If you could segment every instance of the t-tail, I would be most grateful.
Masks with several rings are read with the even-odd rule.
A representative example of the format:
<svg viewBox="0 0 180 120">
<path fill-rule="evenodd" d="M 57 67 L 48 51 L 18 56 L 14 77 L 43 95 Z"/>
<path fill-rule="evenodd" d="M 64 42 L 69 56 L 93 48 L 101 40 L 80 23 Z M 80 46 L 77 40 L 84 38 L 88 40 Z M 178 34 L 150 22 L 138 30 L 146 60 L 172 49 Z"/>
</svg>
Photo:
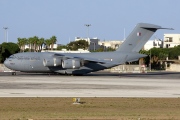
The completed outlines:
<svg viewBox="0 0 180 120">
<path fill-rule="evenodd" d="M 145 23 L 140 23 L 138 24 L 137 24 L 133 31 L 130 34 L 127 38 L 117 50 L 118 51 L 134 52 L 139 52 L 143 47 L 146 43 L 151 37 L 158 29 L 171 29 L 172 31 L 172 28 L 162 28 L 161 26 Z"/>
</svg>

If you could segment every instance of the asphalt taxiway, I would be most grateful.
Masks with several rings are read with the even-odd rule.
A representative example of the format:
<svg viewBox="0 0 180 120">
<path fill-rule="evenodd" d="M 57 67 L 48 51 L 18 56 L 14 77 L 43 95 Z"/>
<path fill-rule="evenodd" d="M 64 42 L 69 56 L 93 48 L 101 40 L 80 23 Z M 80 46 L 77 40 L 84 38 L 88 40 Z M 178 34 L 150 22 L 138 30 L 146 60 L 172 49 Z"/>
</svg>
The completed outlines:
<svg viewBox="0 0 180 120">
<path fill-rule="evenodd" d="M 180 73 L 174 72 L 162 72 L 140 73 L 124 73 L 118 74 L 120 73 L 97 72 L 98 73 L 93 73 L 82 76 L 71 76 L 47 74 L 38 74 L 18 73 L 12 76 L 11 73 L 0 73 L 0 97 L 173 97 L 175 98 L 180 97 Z"/>
</svg>

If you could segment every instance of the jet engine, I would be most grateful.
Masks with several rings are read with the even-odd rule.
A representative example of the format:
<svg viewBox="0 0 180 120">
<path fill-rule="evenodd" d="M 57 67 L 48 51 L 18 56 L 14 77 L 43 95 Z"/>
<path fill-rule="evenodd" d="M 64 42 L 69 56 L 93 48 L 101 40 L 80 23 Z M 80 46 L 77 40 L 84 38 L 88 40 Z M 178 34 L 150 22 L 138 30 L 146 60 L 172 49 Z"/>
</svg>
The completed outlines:
<svg viewBox="0 0 180 120">
<path fill-rule="evenodd" d="M 43 65 L 46 67 L 59 66 L 61 65 L 61 59 L 54 58 L 52 59 L 44 59 L 43 61 Z"/>
<path fill-rule="evenodd" d="M 83 61 L 79 59 L 65 59 L 67 60 L 63 60 L 62 63 L 62 68 L 69 69 L 78 69 L 79 68 L 83 65 Z"/>
</svg>

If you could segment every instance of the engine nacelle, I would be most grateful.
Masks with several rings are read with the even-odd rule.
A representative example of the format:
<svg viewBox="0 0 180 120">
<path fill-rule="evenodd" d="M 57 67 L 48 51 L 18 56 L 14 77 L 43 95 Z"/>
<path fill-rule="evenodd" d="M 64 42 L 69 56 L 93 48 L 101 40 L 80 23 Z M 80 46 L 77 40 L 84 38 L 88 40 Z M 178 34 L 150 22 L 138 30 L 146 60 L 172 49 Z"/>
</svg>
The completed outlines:
<svg viewBox="0 0 180 120">
<path fill-rule="evenodd" d="M 62 68 L 69 69 L 77 69 L 81 67 L 82 65 L 82 64 L 81 60 L 77 59 L 66 59 L 68 60 L 63 60 L 62 63 Z"/>
<path fill-rule="evenodd" d="M 46 67 L 59 66 L 61 65 L 61 59 L 54 58 L 52 59 L 44 59 L 43 61 L 43 65 Z"/>
</svg>

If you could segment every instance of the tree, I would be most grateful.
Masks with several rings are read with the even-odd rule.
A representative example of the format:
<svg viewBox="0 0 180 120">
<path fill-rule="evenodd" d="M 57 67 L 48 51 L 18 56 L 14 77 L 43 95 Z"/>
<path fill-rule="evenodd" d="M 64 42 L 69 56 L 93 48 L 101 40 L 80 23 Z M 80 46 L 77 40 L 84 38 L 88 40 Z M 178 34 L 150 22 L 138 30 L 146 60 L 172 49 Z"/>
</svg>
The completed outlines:
<svg viewBox="0 0 180 120">
<path fill-rule="evenodd" d="M 0 54 L 1 58 L 0 57 L 1 61 L 1 62 L 5 62 L 3 61 L 11 55 L 19 52 L 20 50 L 19 46 L 17 44 L 9 42 L 10 43 L 2 43 L 0 48 L 0 52 L 1 56 Z"/>
<path fill-rule="evenodd" d="M 31 53 L 33 49 L 33 37 L 29 37 L 31 38 L 28 38 L 29 50 Z"/>
<path fill-rule="evenodd" d="M 25 48 L 25 46 L 27 43 L 27 39 L 25 38 L 18 38 L 18 42 L 17 43 L 20 49 L 20 52 L 24 52 Z"/>
<path fill-rule="evenodd" d="M 107 50 L 105 51 L 115 51 L 115 48 L 109 47 L 105 49 Z"/>
<path fill-rule="evenodd" d="M 100 48 L 95 51 L 94 50 L 91 52 L 104 52 L 104 47 L 102 45 Z"/>
<path fill-rule="evenodd" d="M 42 51 L 42 47 L 44 43 L 44 38 L 40 38 L 37 43 L 38 49 L 40 51 Z"/>
<path fill-rule="evenodd" d="M 67 49 L 71 50 L 75 50 L 82 49 L 86 50 L 89 46 L 88 42 L 85 40 L 77 40 L 79 41 L 74 41 L 69 43 L 68 45 L 67 43 Z"/>
<path fill-rule="evenodd" d="M 51 50 L 53 50 L 54 45 L 57 41 L 57 40 L 56 36 L 52 36 L 50 39 L 51 43 L 50 42 L 51 46 Z"/>
<path fill-rule="evenodd" d="M 143 50 L 138 51 L 140 52 L 138 53 L 143 54 L 147 55 L 147 56 L 143 58 L 144 62 L 144 65 L 145 63 L 148 67 L 150 63 L 150 49 L 149 51 Z"/>
<path fill-rule="evenodd" d="M 22 52 L 29 50 L 31 52 L 35 51 L 37 52 L 42 50 L 43 43 L 44 44 L 45 44 L 48 50 L 49 48 L 50 50 L 50 46 L 51 46 L 51 50 L 53 50 L 54 45 L 57 41 L 56 36 L 52 36 L 50 39 L 46 39 L 46 40 L 43 38 L 38 38 L 38 36 L 33 36 L 35 37 L 23 38 L 18 38 L 18 42 L 17 43 Z M 30 48 L 25 50 L 25 45 L 28 45 L 29 47 Z"/>
<path fill-rule="evenodd" d="M 32 37 L 29 38 L 27 43 L 29 44 L 29 49 L 31 52 L 36 51 L 37 51 L 37 44 L 39 40 L 40 39 L 36 36 Z"/>
<path fill-rule="evenodd" d="M 3 55 L 5 53 L 5 49 L 0 43 L 0 63 L 4 63 L 3 62 L 5 59 Z"/>
<path fill-rule="evenodd" d="M 58 45 L 57 50 L 67 49 L 67 46 L 65 45 L 61 46 L 59 46 Z"/>
<path fill-rule="evenodd" d="M 177 46 L 176 45 L 173 49 L 169 49 L 169 59 L 177 59 L 178 57 L 179 55 L 180 57 L 180 45 Z"/>
<path fill-rule="evenodd" d="M 47 51 L 48 50 L 49 50 L 51 44 L 51 40 L 50 39 L 46 39 L 44 43 L 45 43 Z"/>
<path fill-rule="evenodd" d="M 33 39 L 34 51 L 38 52 L 37 51 L 37 44 L 39 40 L 40 39 L 36 36 L 34 36 Z"/>
<path fill-rule="evenodd" d="M 175 48 L 153 48 L 148 51 L 142 50 L 141 49 L 140 53 L 143 54 L 149 55 L 148 56 L 144 58 L 146 66 L 147 65 L 149 65 L 150 61 L 150 57 L 151 59 L 151 64 L 153 69 L 164 69 L 164 65 L 161 65 L 159 61 L 161 60 L 165 60 L 168 56 L 169 59 L 177 59 L 180 54 L 180 45 L 178 46 L 173 47 Z"/>
</svg>

